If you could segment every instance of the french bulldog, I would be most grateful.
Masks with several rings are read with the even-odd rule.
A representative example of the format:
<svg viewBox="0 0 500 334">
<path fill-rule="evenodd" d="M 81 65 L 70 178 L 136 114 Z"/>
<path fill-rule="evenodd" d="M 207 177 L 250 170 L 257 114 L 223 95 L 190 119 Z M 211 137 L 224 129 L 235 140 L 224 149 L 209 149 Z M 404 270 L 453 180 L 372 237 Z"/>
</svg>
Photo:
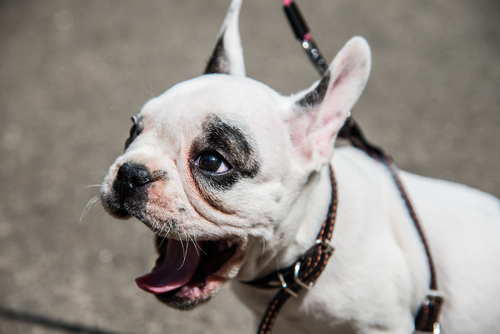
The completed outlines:
<svg viewBox="0 0 500 334">
<path fill-rule="evenodd" d="M 334 170 L 338 188 L 337 220 L 331 243 L 335 248 L 334 255 L 312 289 L 303 291 L 285 305 L 275 327 L 275 333 L 413 333 L 415 316 L 428 291 L 430 273 L 422 243 L 387 168 L 359 150 L 349 147 L 333 148 L 339 131 L 367 83 L 371 67 L 370 47 L 362 37 L 353 37 L 338 53 L 323 78 L 306 89 L 290 96 L 283 96 L 264 84 L 246 77 L 238 24 L 241 0 L 232 0 L 204 75 L 178 84 L 148 102 L 135 118 L 122 155 L 111 165 L 100 190 L 100 200 L 111 216 L 123 219 L 133 216 L 149 227 L 155 236 L 159 256 L 152 271 L 136 280 L 138 286 L 174 308 L 188 310 L 206 302 L 217 293 L 223 283 L 232 279 L 237 296 L 260 317 L 275 292 L 256 289 L 240 282 L 251 281 L 291 264 L 313 245 L 331 200 L 330 164 Z M 440 323 L 444 333 L 500 333 L 500 202 L 497 198 L 466 186 L 401 172 L 401 177 L 420 217 L 435 264 L 439 287 L 445 297 Z"/>
</svg>

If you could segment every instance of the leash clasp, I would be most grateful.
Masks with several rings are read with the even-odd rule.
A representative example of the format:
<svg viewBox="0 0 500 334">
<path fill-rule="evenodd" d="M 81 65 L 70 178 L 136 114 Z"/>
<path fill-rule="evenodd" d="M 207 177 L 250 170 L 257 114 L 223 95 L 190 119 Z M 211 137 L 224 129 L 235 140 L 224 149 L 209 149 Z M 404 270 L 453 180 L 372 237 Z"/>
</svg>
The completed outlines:
<svg viewBox="0 0 500 334">
<path fill-rule="evenodd" d="M 440 325 L 440 323 L 439 322 L 435 322 L 433 325 L 433 334 L 441 334 Z"/>
<path fill-rule="evenodd" d="M 444 294 L 442 291 L 436 290 L 429 290 L 426 297 L 428 303 L 438 304 L 442 304 L 444 301 Z M 437 320 L 433 325 L 433 329 L 432 333 L 435 334 L 441 334 L 441 331 L 440 324 Z"/>
<path fill-rule="evenodd" d="M 441 306 L 444 301 L 444 292 L 437 290 L 429 289 L 422 305 L 425 306 L 430 314 L 428 315 L 429 319 L 434 319 L 434 323 L 427 323 L 425 329 L 416 330 L 413 334 L 424 334 L 428 333 L 437 334 L 441 334 L 441 329 L 439 321 L 439 315 Z"/>
<path fill-rule="evenodd" d="M 435 322 L 433 325 L 433 327 L 432 334 L 441 334 L 440 324 L 439 322 Z M 432 332 L 427 332 L 417 330 L 412 333 L 414 334 L 427 334 Z"/>
</svg>

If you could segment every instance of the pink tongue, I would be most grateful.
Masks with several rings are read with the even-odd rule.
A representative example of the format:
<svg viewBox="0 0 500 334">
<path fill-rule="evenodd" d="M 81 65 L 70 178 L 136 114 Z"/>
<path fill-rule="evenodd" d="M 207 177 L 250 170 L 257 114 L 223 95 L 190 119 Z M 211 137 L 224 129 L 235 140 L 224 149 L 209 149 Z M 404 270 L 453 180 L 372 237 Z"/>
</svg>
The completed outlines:
<svg viewBox="0 0 500 334">
<path fill-rule="evenodd" d="M 168 242 L 166 254 L 163 260 L 150 273 L 135 279 L 136 283 L 140 289 L 153 294 L 161 294 L 178 288 L 189 282 L 196 270 L 200 259 L 198 252 L 196 249 L 196 245 L 191 242 L 182 242 L 169 238 Z"/>
</svg>

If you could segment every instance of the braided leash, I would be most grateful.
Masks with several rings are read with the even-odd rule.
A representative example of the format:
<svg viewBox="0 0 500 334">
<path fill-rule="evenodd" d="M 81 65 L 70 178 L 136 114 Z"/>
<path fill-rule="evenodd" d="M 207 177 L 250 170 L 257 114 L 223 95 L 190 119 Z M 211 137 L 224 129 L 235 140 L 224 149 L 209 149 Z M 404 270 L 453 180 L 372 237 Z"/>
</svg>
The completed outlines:
<svg viewBox="0 0 500 334">
<path fill-rule="evenodd" d="M 360 128 L 354 120 L 350 117 L 339 132 L 339 137 L 349 140 L 352 145 L 357 148 L 362 150 L 371 157 L 388 167 L 408 210 L 410 216 L 418 233 L 426 253 L 430 275 L 430 284 L 429 291 L 415 319 L 415 327 L 416 331 L 427 332 L 438 334 L 440 333 L 439 315 L 444 301 L 443 295 L 437 288 L 437 283 L 435 269 L 431 254 L 422 228 L 418 218 L 405 189 L 399 176 L 398 169 L 392 158 L 385 152 L 381 149 L 369 143 L 364 137 Z"/>
<path fill-rule="evenodd" d="M 258 288 L 269 289 L 282 287 L 269 304 L 260 324 L 258 334 L 270 334 L 280 310 L 285 303 L 291 296 L 298 297 L 298 291 L 303 288 L 310 289 L 325 267 L 334 250 L 329 243 L 335 222 L 337 199 L 336 183 L 333 170 L 330 165 L 331 175 L 332 197 L 328 213 L 323 224 L 315 245 L 300 258 L 295 264 L 257 280 L 245 283 Z M 350 116 L 338 134 L 339 138 L 347 139 L 355 147 L 362 150 L 377 161 L 388 167 L 397 186 L 424 247 L 427 258 L 430 275 L 430 284 L 429 291 L 419 310 L 415 319 L 415 332 L 440 334 L 439 316 L 444 299 L 442 293 L 438 290 L 434 265 L 428 245 L 420 223 L 413 207 L 400 179 L 397 166 L 389 155 L 381 149 L 369 143 L 365 138 L 360 128 Z M 326 72 L 327 66 L 296 4 L 291 0 L 283 0 L 285 12 L 295 34 L 317 71 L 322 75 Z"/>
</svg>

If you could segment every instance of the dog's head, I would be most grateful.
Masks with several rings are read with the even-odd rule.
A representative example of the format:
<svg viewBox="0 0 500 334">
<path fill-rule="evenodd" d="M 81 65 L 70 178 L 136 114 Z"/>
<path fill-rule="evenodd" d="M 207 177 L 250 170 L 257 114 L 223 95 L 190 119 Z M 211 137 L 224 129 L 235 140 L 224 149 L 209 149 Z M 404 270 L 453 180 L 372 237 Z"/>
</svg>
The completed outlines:
<svg viewBox="0 0 500 334">
<path fill-rule="evenodd" d="M 154 232 L 160 255 L 152 272 L 136 280 L 139 287 L 154 294 L 165 303 L 181 309 L 189 309 L 209 299 L 228 278 L 252 279 L 272 259 L 274 250 L 291 241 L 294 232 L 293 221 L 299 217 L 289 214 L 311 176 L 331 160 L 335 138 L 349 111 L 360 95 L 368 78 L 370 67 L 370 50 L 363 38 L 354 38 L 340 51 L 323 78 L 308 89 L 291 96 L 282 96 L 267 86 L 246 77 L 238 28 L 238 17 L 241 0 L 233 0 L 204 75 L 178 84 L 146 104 L 138 115 L 133 118 L 133 125 L 125 145 L 125 152 L 111 166 L 100 190 L 102 204 L 113 217 L 121 218 L 136 217 Z"/>
</svg>

